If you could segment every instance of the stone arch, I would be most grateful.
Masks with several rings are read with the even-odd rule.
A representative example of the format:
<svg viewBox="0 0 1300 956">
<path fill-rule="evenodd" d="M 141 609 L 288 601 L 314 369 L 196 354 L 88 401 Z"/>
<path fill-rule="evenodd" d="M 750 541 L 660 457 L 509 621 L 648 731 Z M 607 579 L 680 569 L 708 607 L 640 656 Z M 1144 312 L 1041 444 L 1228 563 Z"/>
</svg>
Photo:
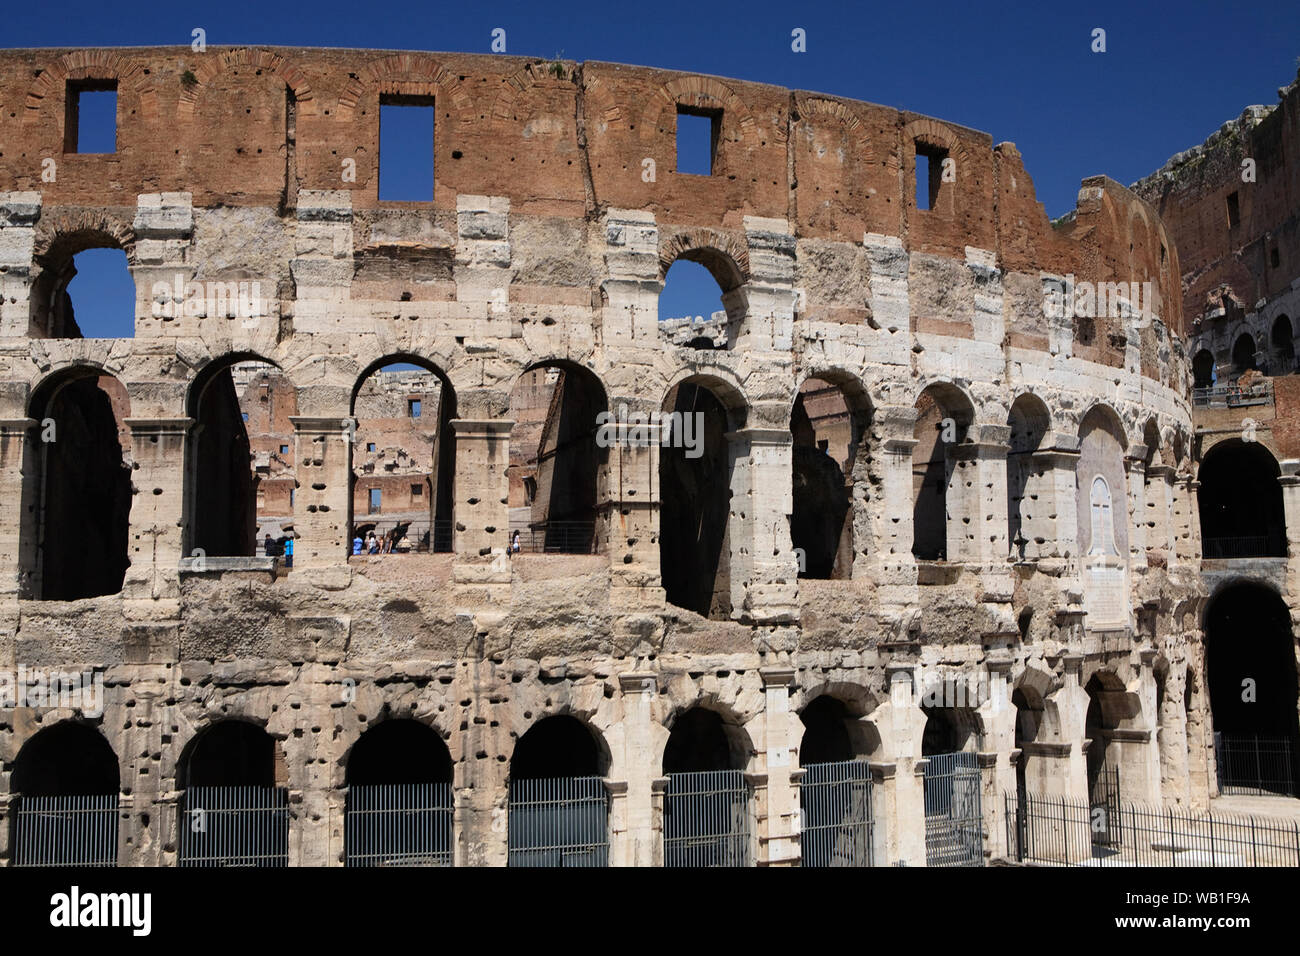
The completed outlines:
<svg viewBox="0 0 1300 956">
<path fill-rule="evenodd" d="M 871 757 L 881 749 L 881 733 L 866 716 L 875 708 L 874 700 L 869 706 L 864 706 L 860 696 L 856 693 L 847 698 L 829 691 L 804 695 L 805 702 L 797 710 L 804 728 L 799 745 L 799 764 L 834 762 Z"/>
<path fill-rule="evenodd" d="M 725 743 L 725 759 L 730 769 L 745 770 L 749 768 L 756 753 L 754 743 L 736 711 L 717 700 L 702 694 L 695 702 L 674 708 L 663 721 L 663 726 L 667 731 L 659 757 L 662 773 L 669 773 L 670 762 L 678 759 L 678 751 L 672 753 L 674 733 L 709 733 L 706 724 L 716 719 L 716 728 L 720 729 Z M 703 756 L 721 762 L 724 757 L 715 738 L 703 742 L 711 745 L 707 755 L 695 754 L 696 758 Z M 691 760 L 684 755 L 680 758 L 686 763 L 702 763 L 699 759 Z M 692 715 L 711 715 L 703 718 Z"/>
<path fill-rule="evenodd" d="M 288 782 L 287 762 L 280 742 L 268 731 L 263 722 L 242 716 L 230 715 L 209 722 L 195 733 L 184 745 L 176 763 L 176 789 L 181 790 L 194 786 L 228 786 L 233 785 L 286 786 Z"/>
<path fill-rule="evenodd" d="M 343 772 L 343 784 L 350 786 L 355 784 L 452 783 L 454 764 L 451 752 L 439 729 L 432 724 L 413 715 L 405 716 L 385 713 L 383 719 L 368 722 L 342 755 L 339 762 Z M 428 748 L 418 766 L 411 763 L 419 748 Z"/>
<path fill-rule="evenodd" d="M 51 62 L 37 73 L 25 97 L 22 122 L 29 125 L 49 121 L 43 111 L 48 107 L 63 104 L 67 81 L 87 79 L 117 80 L 120 91 L 128 90 L 139 99 L 141 117 L 147 121 L 156 118 L 158 111 L 158 94 L 152 78 L 141 63 L 132 61 L 110 49 L 93 49 L 72 51 Z"/>
<path fill-rule="evenodd" d="M 664 116 L 671 111 L 674 117 L 677 106 L 721 110 L 723 114 L 721 137 L 733 131 L 733 138 L 752 148 L 758 146 L 760 134 L 759 122 L 743 99 L 719 77 L 701 75 L 681 75 L 673 78 L 647 97 L 645 107 L 641 115 L 641 139 L 646 142 L 659 136 L 666 121 Z M 785 126 L 772 126 L 769 131 L 773 142 L 785 142 Z"/>
<path fill-rule="evenodd" d="M 695 262 L 707 268 L 725 296 L 750 280 L 749 248 L 743 240 L 727 232 L 701 227 L 664 235 L 659 243 L 660 280 L 664 280 L 672 264 L 679 259 Z"/>
<path fill-rule="evenodd" d="M 521 733 L 517 727 L 514 746 L 509 763 L 509 780 L 567 776 L 604 776 L 608 774 L 613 762 L 611 750 L 604 733 L 591 721 L 582 717 L 572 709 L 564 708 L 547 713 L 537 714 Z"/>
<path fill-rule="evenodd" d="M 804 95 L 796 94 L 796 106 L 799 116 L 798 123 L 809 123 L 816 118 L 842 126 L 847 134 L 851 137 L 856 147 L 854 158 L 861 165 L 872 165 L 877 159 L 875 147 L 853 105 L 848 102 L 815 95 Z"/>
<path fill-rule="evenodd" d="M 495 127 L 516 130 L 515 115 L 518 105 L 528 92 L 536 88 L 574 92 L 575 88 L 572 78 L 576 71 L 576 64 L 570 61 L 562 61 L 564 73 L 558 77 L 553 71 L 553 65 L 556 61 L 538 59 L 525 64 L 503 79 L 501 91 L 496 96 L 489 114 L 490 120 Z"/>
<path fill-rule="evenodd" d="M 1287 552 L 1285 529 L 1286 517 L 1278 461 L 1262 441 L 1248 442 L 1234 436 L 1221 439 L 1202 455 L 1197 472 L 1197 503 L 1200 519 L 1203 556 L 1207 558 L 1284 557 Z"/>
<path fill-rule="evenodd" d="M 464 112 L 472 109 L 474 100 L 456 74 L 425 53 L 397 53 L 383 58 L 371 64 L 366 70 L 367 84 L 375 95 L 414 95 L 450 98 L 454 112 Z"/>
<path fill-rule="evenodd" d="M 99 795 L 119 792 L 122 784 L 121 765 L 112 745 L 98 726 L 76 718 L 67 718 L 35 729 L 18 747 L 10 770 L 9 791 L 10 795 L 49 796 Z"/>
<path fill-rule="evenodd" d="M 32 260 L 33 274 L 30 298 L 29 327 L 36 336 L 51 338 L 81 337 L 67 293 L 67 286 L 76 273 L 74 256 L 91 249 L 119 249 L 124 253 L 134 282 L 134 268 L 136 264 L 136 237 L 130 222 L 110 211 L 87 209 L 64 210 L 56 209 L 43 214 L 35 229 Z M 138 292 L 132 304 L 132 328 L 139 297 Z M 66 335 L 73 330 L 77 335 Z"/>
<path fill-rule="evenodd" d="M 421 707 L 399 707 L 388 694 L 389 687 L 376 688 L 385 697 L 376 704 L 377 698 L 357 687 L 357 699 L 349 706 L 360 711 L 357 716 L 367 718 L 345 721 L 339 731 L 339 740 L 343 744 L 338 757 L 331 765 L 331 786 L 338 788 L 346 785 L 349 764 L 353 750 L 366 734 L 391 722 L 409 721 L 417 723 L 434 734 L 445 749 L 451 765 L 453 781 L 462 756 L 460 752 L 460 736 L 454 732 L 455 724 L 451 710 L 426 709 Z"/>
<path fill-rule="evenodd" d="M 303 71 L 281 54 L 258 48 L 241 47 L 199 57 L 194 72 L 196 82 L 183 85 L 177 104 L 177 116 L 183 123 L 193 119 L 197 105 L 205 87 L 220 74 L 240 66 L 278 75 L 292 91 L 303 115 L 309 115 L 315 110 L 314 95 Z"/>
</svg>

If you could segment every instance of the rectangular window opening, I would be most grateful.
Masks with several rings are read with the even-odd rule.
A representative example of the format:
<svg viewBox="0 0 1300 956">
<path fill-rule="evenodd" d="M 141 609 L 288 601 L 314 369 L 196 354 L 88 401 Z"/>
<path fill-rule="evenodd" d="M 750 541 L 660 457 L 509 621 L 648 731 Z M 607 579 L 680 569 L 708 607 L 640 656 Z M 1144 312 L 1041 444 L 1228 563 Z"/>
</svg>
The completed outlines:
<svg viewBox="0 0 1300 956">
<path fill-rule="evenodd" d="M 946 161 L 949 155 L 947 150 L 917 141 L 915 145 L 915 201 L 917 210 L 934 210 L 938 208 L 942 188 Z"/>
<path fill-rule="evenodd" d="M 372 453 L 376 451 L 376 443 L 372 442 L 368 442 L 366 448 L 367 452 Z"/>
<path fill-rule="evenodd" d="M 414 498 L 423 497 L 423 486 L 418 484 L 413 484 L 410 486 L 411 490 L 411 496 Z"/>
<path fill-rule="evenodd" d="M 678 106 L 676 132 L 676 172 L 687 174 L 709 176 L 714 172 L 722 115 L 721 111 Z"/>
<path fill-rule="evenodd" d="M 1233 191 L 1227 198 L 1227 206 L 1228 224 L 1230 229 L 1237 228 L 1240 224 L 1240 213 L 1238 192 Z"/>
<path fill-rule="evenodd" d="M 417 418 L 421 417 L 422 409 L 422 402 L 418 399 L 410 399 L 408 402 L 409 417 L 413 418 Z"/>
<path fill-rule="evenodd" d="M 380 98 L 378 199 L 389 201 L 432 201 L 434 193 L 434 154 L 435 118 L 433 97 L 423 96 L 389 95 Z"/>
<path fill-rule="evenodd" d="M 68 81 L 66 88 L 65 153 L 110 154 L 116 152 L 117 98 L 117 80 L 86 80 Z"/>
<path fill-rule="evenodd" d="M 368 510 L 370 514 L 380 513 L 382 505 L 382 494 L 381 489 L 373 488 L 368 491 Z"/>
</svg>

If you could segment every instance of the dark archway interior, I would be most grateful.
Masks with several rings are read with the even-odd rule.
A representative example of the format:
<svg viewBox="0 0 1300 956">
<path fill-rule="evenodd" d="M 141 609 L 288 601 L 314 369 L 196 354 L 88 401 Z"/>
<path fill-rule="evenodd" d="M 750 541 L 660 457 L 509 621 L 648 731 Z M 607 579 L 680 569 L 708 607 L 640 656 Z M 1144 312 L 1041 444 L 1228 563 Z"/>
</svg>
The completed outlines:
<svg viewBox="0 0 1300 956">
<path fill-rule="evenodd" d="M 918 415 L 914 433 L 917 443 L 913 450 L 914 531 L 913 554 L 918 560 L 943 560 L 947 558 L 947 491 L 949 479 L 949 446 L 964 442 L 971 419 L 969 411 L 959 407 L 955 396 L 949 401 L 945 395 L 932 388 L 922 393 L 916 404 Z"/>
<path fill-rule="evenodd" d="M 271 787 L 276 785 L 276 756 L 274 740 L 262 729 L 245 721 L 229 720 L 217 724 L 201 733 L 193 742 L 181 764 L 179 778 L 183 788 L 199 786 L 258 786 Z"/>
<path fill-rule="evenodd" d="M 743 769 L 733 752 L 722 716 L 706 708 L 698 707 L 684 712 L 675 720 L 663 756 L 663 770 L 664 774 Z"/>
<path fill-rule="evenodd" d="M 72 722 L 62 722 L 39 732 L 22 747 L 14 763 L 10 786 L 11 792 L 27 796 L 84 796 L 117 794 L 120 787 L 119 763 L 106 739 L 92 727 Z"/>
<path fill-rule="evenodd" d="M 446 745 L 435 730 L 413 719 L 388 719 L 364 732 L 350 751 L 346 770 L 347 785 L 390 785 L 450 783 L 452 779 L 452 761 Z"/>
<path fill-rule="evenodd" d="M 1214 383 L 1215 362 L 1213 354 L 1208 350 L 1203 349 L 1194 356 L 1193 363 L 1194 387 L 1201 388 L 1211 387 Z"/>
<path fill-rule="evenodd" d="M 854 759 L 853 747 L 846 723 L 851 719 L 846 707 L 841 701 L 826 695 L 817 698 L 804 709 L 800 715 L 805 728 L 801 741 L 799 754 L 801 765 L 846 761 Z"/>
<path fill-rule="evenodd" d="M 963 750 L 965 735 L 960 724 L 960 717 L 952 708 L 936 707 L 922 707 L 927 718 L 922 737 L 922 756 L 933 756 L 958 752 Z"/>
<path fill-rule="evenodd" d="M 850 509 L 850 483 L 846 481 L 844 469 L 848 464 L 839 462 L 830 452 L 827 439 L 820 439 L 805 402 L 805 394 L 801 392 L 796 398 L 792 412 L 792 511 L 790 521 L 792 546 L 803 551 L 804 567 L 798 576 L 813 579 L 848 578 L 852 569 L 852 523 Z M 841 399 L 830 416 L 837 419 L 842 415 L 840 430 L 853 428 L 847 407 Z M 836 422 L 828 422 L 825 413 L 818 409 L 824 430 L 834 429 Z M 851 455 L 856 446 L 852 440 L 849 446 Z"/>
<path fill-rule="evenodd" d="M 1294 739 L 1297 734 L 1297 676 L 1294 639 L 1288 609 L 1276 592 L 1266 587 L 1244 583 L 1228 587 L 1213 600 L 1206 614 L 1206 673 L 1215 730 L 1223 733 Z"/>
<path fill-rule="evenodd" d="M 517 743 L 510 764 L 510 780 L 601 776 L 605 770 L 600 748 L 589 728 L 574 716 L 560 715 L 543 719 L 533 726 Z"/>
<path fill-rule="evenodd" d="M 705 616 L 724 619 L 731 615 L 728 542 L 731 470 L 727 443 L 728 415 L 723 405 L 707 388 L 685 382 L 670 397 L 669 409 L 683 415 L 702 414 L 703 435 L 696 435 L 701 455 L 688 458 L 689 448 L 668 446 L 661 449 L 660 470 L 662 495 L 660 545 L 662 579 L 669 603 Z"/>
<path fill-rule="evenodd" d="M 1261 443 L 1232 439 L 1213 446 L 1199 469 L 1198 505 L 1202 530 L 1203 556 L 1207 558 L 1281 557 L 1286 555 L 1285 516 L 1277 461 Z"/>
<path fill-rule="evenodd" d="M 1287 374 L 1294 370 L 1295 362 L 1295 356 L 1292 327 L 1290 319 L 1284 315 L 1280 315 L 1274 322 L 1271 334 L 1271 344 L 1278 367 L 1270 370 L 1275 374 Z"/>
<path fill-rule="evenodd" d="M 1240 375 L 1247 371 L 1256 369 L 1256 345 L 1252 336 L 1248 334 L 1242 334 L 1234 344 L 1232 354 L 1232 361 L 1235 374 Z"/>
<path fill-rule="evenodd" d="M 256 498 L 257 478 L 253 475 L 250 443 L 230 365 L 225 365 L 194 386 L 200 390 L 196 407 L 193 444 L 195 457 L 191 478 L 194 484 L 191 549 L 201 549 L 206 556 L 251 556 L 255 554 L 257 529 Z"/>
<path fill-rule="evenodd" d="M 113 402 L 96 377 L 86 376 L 60 385 L 44 410 L 33 409 L 38 423 L 47 418 L 54 422 L 54 441 L 37 441 L 35 452 L 43 457 L 42 512 L 40 517 L 41 599 L 74 600 L 120 592 L 129 562 L 128 552 L 129 522 L 132 492 L 130 471 L 124 460 Z M 46 427 L 41 423 L 36 433 L 38 439 Z"/>
</svg>

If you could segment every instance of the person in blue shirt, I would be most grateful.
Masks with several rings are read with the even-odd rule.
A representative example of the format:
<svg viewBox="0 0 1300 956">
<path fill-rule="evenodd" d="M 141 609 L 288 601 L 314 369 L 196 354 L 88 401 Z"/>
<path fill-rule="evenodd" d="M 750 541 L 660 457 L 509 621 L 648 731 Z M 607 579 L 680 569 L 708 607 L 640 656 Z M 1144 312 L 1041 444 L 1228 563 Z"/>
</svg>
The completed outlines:
<svg viewBox="0 0 1300 956">
<path fill-rule="evenodd" d="M 361 536 L 356 536 L 352 542 L 352 555 L 359 555 L 362 553 L 363 543 Z"/>
<path fill-rule="evenodd" d="M 291 568 L 293 565 L 294 540 L 292 536 L 289 536 L 285 539 L 283 551 L 285 559 L 285 566 Z"/>
</svg>

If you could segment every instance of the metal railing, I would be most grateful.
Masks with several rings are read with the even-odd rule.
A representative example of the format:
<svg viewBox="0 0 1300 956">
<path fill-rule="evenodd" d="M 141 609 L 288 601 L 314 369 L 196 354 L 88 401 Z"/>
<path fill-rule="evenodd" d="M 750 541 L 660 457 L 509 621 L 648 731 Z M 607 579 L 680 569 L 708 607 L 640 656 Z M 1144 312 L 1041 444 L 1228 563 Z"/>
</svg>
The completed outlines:
<svg viewBox="0 0 1300 956">
<path fill-rule="evenodd" d="M 1272 381 L 1266 378 L 1244 388 L 1237 385 L 1218 385 L 1206 387 L 1193 388 L 1192 393 L 1193 405 L 1205 407 L 1239 407 L 1270 404 L 1274 402 Z"/>
<path fill-rule="evenodd" d="M 1207 559 L 1225 559 L 1267 557 L 1287 557 L 1287 544 L 1284 534 L 1274 533 L 1262 535 L 1219 537 L 1203 537 L 1203 557 Z"/>
<path fill-rule="evenodd" d="M 975 753 L 958 752 L 928 756 L 924 776 L 927 867 L 977 867 L 983 865 L 983 824 L 981 802 L 981 778 Z"/>
<path fill-rule="evenodd" d="M 514 780 L 510 782 L 508 816 L 508 867 L 608 867 L 608 790 L 599 776 Z"/>
<path fill-rule="evenodd" d="M 453 803 L 450 783 L 434 784 L 376 785 L 353 785 L 348 788 L 345 813 L 345 866 L 451 866 L 453 862 Z"/>
<path fill-rule="evenodd" d="M 1096 844 L 1089 835 L 1098 824 L 1098 809 L 1084 801 L 1061 797 L 1005 794 L 1008 851 L 1014 861 L 1045 865 L 1096 866 L 1223 867 L 1300 867 L 1300 822 L 1229 814 L 1203 814 L 1124 802 L 1119 820 L 1106 823 L 1114 841 L 1109 845 Z"/>
<path fill-rule="evenodd" d="M 369 532 L 373 531 L 377 541 L 377 554 L 452 553 L 454 536 L 452 519 L 439 519 L 432 521 L 415 522 L 395 520 L 355 520 L 351 526 L 348 551 L 352 553 L 357 536 L 361 538 L 361 555 L 369 555 Z M 401 525 L 408 525 L 405 535 L 388 546 L 387 539 Z"/>
<path fill-rule="evenodd" d="M 118 864 L 118 794 L 71 796 L 16 796 L 13 860 L 15 866 L 32 867 L 112 867 Z"/>
<path fill-rule="evenodd" d="M 595 522 L 567 521 L 549 521 L 533 525 L 523 525 L 510 527 L 507 537 L 507 547 L 513 550 L 517 544 L 518 551 L 524 553 L 571 554 L 595 554 Z"/>
<path fill-rule="evenodd" d="M 874 864 L 873 844 L 872 785 L 869 764 L 861 760 L 808 764 L 803 767 L 804 773 L 800 786 L 802 818 L 801 833 L 801 854 L 803 867 L 866 867 Z"/>
<path fill-rule="evenodd" d="M 1272 795 L 1297 796 L 1292 752 L 1294 743 L 1286 737 L 1264 737 L 1218 732 L 1214 735 L 1217 775 L 1220 793 L 1227 795 Z"/>
<path fill-rule="evenodd" d="M 664 862 L 665 867 L 743 867 L 751 865 L 750 787 L 741 771 L 724 770 L 675 773 L 668 774 L 663 816 Z"/>
<path fill-rule="evenodd" d="M 258 786 L 196 786 L 185 790 L 181 808 L 178 864 L 183 867 L 282 867 L 288 865 L 288 836 L 289 824 L 288 793 L 286 789 Z"/>
</svg>

